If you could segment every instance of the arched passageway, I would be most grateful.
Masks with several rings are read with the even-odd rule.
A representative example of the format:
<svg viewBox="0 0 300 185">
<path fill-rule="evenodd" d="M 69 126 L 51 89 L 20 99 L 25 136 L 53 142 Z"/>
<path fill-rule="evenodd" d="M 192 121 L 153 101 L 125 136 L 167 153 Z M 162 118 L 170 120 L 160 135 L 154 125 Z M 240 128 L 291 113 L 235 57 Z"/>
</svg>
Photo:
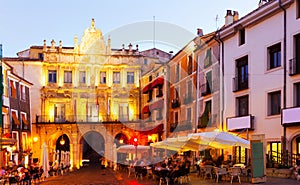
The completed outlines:
<svg viewBox="0 0 300 185">
<path fill-rule="evenodd" d="M 86 159 L 89 160 L 90 163 L 98 163 L 101 161 L 99 160 L 103 155 L 104 157 L 105 149 L 105 142 L 103 136 L 97 132 L 93 131 L 86 133 L 81 140 L 82 146 L 82 159 Z"/>
</svg>

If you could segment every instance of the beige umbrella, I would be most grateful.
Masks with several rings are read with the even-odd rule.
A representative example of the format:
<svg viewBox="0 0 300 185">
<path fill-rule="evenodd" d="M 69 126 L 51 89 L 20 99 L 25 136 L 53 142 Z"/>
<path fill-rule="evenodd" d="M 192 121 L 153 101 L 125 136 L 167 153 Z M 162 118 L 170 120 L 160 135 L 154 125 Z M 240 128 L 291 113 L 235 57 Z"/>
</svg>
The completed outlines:
<svg viewBox="0 0 300 185">
<path fill-rule="evenodd" d="M 240 146 L 246 148 L 250 148 L 250 141 L 247 140 L 240 137 L 236 135 L 234 135 L 228 132 L 222 131 L 211 131 L 213 132 L 209 132 L 193 133 L 188 135 L 193 141 L 198 143 L 204 145 L 210 146 L 216 148 L 226 148 L 234 146 Z"/>
<path fill-rule="evenodd" d="M 44 142 L 43 146 L 42 159 L 41 157 L 42 161 L 42 167 L 44 171 L 44 177 L 49 177 L 49 173 L 48 173 L 50 169 L 49 160 L 48 154 L 48 150 L 47 147 L 46 142 Z"/>
<path fill-rule="evenodd" d="M 117 152 L 122 153 L 131 153 L 135 154 L 136 152 L 139 153 L 149 152 L 150 148 L 150 146 L 138 145 L 136 149 L 136 146 L 132 145 L 121 145 L 121 146 L 117 148 Z"/>
</svg>

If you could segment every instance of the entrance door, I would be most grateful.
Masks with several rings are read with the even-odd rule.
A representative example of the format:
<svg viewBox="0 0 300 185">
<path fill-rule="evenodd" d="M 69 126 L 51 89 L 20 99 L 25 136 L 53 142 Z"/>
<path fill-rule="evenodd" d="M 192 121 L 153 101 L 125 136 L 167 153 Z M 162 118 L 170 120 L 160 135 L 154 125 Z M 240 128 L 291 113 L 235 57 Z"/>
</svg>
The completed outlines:
<svg viewBox="0 0 300 185">
<path fill-rule="evenodd" d="M 119 107 L 119 120 L 122 121 L 128 121 L 128 104 L 126 103 L 122 104 L 120 104 Z"/>
</svg>

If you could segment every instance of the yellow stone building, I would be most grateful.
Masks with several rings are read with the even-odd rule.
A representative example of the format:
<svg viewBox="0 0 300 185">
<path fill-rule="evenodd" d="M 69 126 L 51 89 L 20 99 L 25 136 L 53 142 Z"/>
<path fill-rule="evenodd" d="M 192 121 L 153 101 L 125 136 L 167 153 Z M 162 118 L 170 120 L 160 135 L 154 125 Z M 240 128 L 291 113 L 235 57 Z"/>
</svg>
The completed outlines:
<svg viewBox="0 0 300 185">
<path fill-rule="evenodd" d="M 92 20 L 91 26 L 85 30 L 81 40 L 74 38 L 74 47 L 64 47 L 61 40 L 58 45 L 52 39 L 50 47 L 44 39 L 44 46 L 32 46 L 28 49 L 17 53 L 18 57 L 14 59 L 9 58 L 9 64 L 13 66 L 17 73 L 34 84 L 31 90 L 31 108 L 33 148 L 33 158 L 39 159 L 44 144 L 48 145 L 48 151 L 50 155 L 50 161 L 58 160 L 78 169 L 82 163 L 82 159 L 98 160 L 100 154 L 115 162 L 114 152 L 115 146 L 119 145 L 121 141 L 129 144 L 133 135 L 139 135 L 139 130 L 145 130 L 144 123 L 140 118 L 141 106 L 141 80 L 142 72 L 146 72 L 154 66 L 152 63 L 166 62 L 171 56 L 167 53 L 156 55 L 149 51 L 139 51 L 137 46 L 133 47 L 131 43 L 126 50 L 124 46 L 120 49 L 111 49 L 111 39 L 104 40 L 101 30 L 96 28 L 94 19 Z M 139 145 L 147 142 L 141 138 Z M 65 157 L 60 157 L 63 153 Z"/>
</svg>

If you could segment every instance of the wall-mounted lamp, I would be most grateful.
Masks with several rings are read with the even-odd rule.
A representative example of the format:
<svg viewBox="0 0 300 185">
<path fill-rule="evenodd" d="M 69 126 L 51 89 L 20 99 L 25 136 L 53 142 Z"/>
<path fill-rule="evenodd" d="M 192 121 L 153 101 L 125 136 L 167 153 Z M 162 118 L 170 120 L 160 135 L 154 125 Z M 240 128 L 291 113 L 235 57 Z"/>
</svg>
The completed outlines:
<svg viewBox="0 0 300 185">
<path fill-rule="evenodd" d="M 33 137 L 33 141 L 35 144 L 38 140 L 38 137 L 34 136 L 36 137 Z"/>
</svg>

